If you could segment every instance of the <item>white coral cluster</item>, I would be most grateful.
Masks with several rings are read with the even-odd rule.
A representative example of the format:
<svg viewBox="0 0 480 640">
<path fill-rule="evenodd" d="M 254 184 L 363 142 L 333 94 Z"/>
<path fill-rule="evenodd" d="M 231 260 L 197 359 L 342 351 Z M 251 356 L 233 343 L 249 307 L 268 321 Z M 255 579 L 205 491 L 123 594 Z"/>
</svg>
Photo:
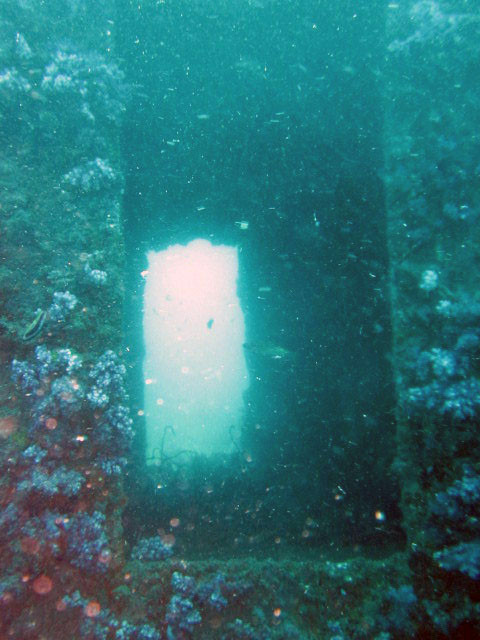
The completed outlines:
<svg viewBox="0 0 480 640">
<path fill-rule="evenodd" d="M 109 62 L 102 56 L 95 54 L 69 52 L 59 49 L 54 55 L 52 60 L 46 67 L 40 84 L 45 93 L 68 96 L 71 109 L 73 102 L 77 102 L 76 109 L 89 120 L 93 122 L 98 116 L 103 117 L 118 124 L 121 115 L 124 111 L 124 101 L 125 95 L 124 74 L 115 63 Z"/>
<path fill-rule="evenodd" d="M 31 88 L 30 83 L 22 76 L 18 72 L 15 68 L 5 68 L 0 74 L 0 90 L 17 93 L 23 93 L 28 92 Z"/>
<path fill-rule="evenodd" d="M 78 188 L 85 192 L 99 191 L 103 189 L 108 188 L 114 184 L 118 178 L 116 171 L 110 165 L 107 160 L 98 157 L 91 161 L 87 162 L 74 168 L 62 177 L 62 181 L 67 185 Z"/>
</svg>

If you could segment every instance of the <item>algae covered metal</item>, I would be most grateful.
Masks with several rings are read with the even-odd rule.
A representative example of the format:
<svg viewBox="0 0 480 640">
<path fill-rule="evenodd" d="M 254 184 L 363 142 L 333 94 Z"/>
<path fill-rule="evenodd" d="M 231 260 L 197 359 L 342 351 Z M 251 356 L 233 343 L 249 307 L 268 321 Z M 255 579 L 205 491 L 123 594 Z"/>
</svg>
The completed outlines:
<svg viewBox="0 0 480 640">
<path fill-rule="evenodd" d="M 480 637 L 478 605 L 480 486 L 478 422 L 480 414 L 480 324 L 479 272 L 480 164 L 478 67 L 480 14 L 471 0 L 354 1 L 274 0 L 56 1 L 4 0 L 0 9 L 0 495 L 0 636 L 21 640 L 44 638 L 263 640 L 446 638 Z M 235 256 L 236 297 L 224 323 L 213 303 L 217 284 L 200 294 L 198 265 L 187 274 L 188 301 L 170 290 L 153 305 L 154 320 L 176 301 L 185 305 L 172 321 L 169 344 L 154 340 L 159 376 L 145 375 L 151 345 L 144 332 L 150 254 L 198 244 L 225 247 Z M 179 401 L 174 411 L 162 417 L 172 379 L 187 397 L 190 349 L 206 382 L 234 379 L 226 353 L 233 349 L 242 363 L 242 381 L 232 392 L 224 384 L 221 410 L 242 417 L 223 426 L 221 449 L 208 450 L 209 399 Z M 186 343 L 184 330 L 194 306 L 202 340 Z M 198 451 L 180 428 L 179 413 L 195 433 Z M 233 345 L 233 325 L 240 317 L 246 337 Z M 156 455 L 149 455 L 148 429 L 157 427 Z M 220 332 L 225 338 L 222 352 L 215 341 Z"/>
</svg>

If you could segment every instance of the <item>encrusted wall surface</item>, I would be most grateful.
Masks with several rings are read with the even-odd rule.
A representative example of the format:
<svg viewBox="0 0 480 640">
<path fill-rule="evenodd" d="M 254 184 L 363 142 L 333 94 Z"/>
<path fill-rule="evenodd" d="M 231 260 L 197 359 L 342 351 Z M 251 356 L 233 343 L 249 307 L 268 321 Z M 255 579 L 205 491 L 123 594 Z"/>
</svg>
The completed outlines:
<svg viewBox="0 0 480 640">
<path fill-rule="evenodd" d="M 397 457 L 394 464 L 402 490 L 403 521 L 416 573 L 416 591 L 424 608 L 424 622 L 435 637 L 478 630 L 479 619 L 475 581 L 480 577 L 480 561 L 477 519 L 480 515 L 480 481 L 478 425 L 480 414 L 480 299 L 478 291 L 480 226 L 479 111 L 480 94 L 475 70 L 480 54 L 479 40 L 480 16 L 477 3 L 424 0 L 391 4 L 388 15 L 389 46 L 385 91 L 385 121 L 386 185 L 394 331 L 394 359 L 398 405 Z"/>
<path fill-rule="evenodd" d="M 88 3 L 58 3 L 58 8 L 41 2 L 6 2 L 2 4 L 0 65 L 1 125 L 1 260 L 2 292 L 0 313 L 3 364 L 13 355 L 23 355 L 31 352 L 31 344 L 21 340 L 37 309 L 47 310 L 52 304 L 55 292 L 71 292 L 79 302 L 65 320 L 49 314 L 39 337 L 51 346 L 69 345 L 91 358 L 108 347 L 119 348 L 122 332 L 123 237 L 120 212 L 123 182 L 118 143 L 120 124 L 126 96 L 122 73 L 113 58 L 111 35 L 114 14 L 111 3 L 104 3 L 93 15 Z"/>
<path fill-rule="evenodd" d="M 121 512 L 124 501 L 119 478 L 126 464 L 132 431 L 123 381 L 125 370 L 117 356 L 122 342 L 123 290 L 123 234 L 121 218 L 123 179 L 119 150 L 119 134 L 127 91 L 122 72 L 114 60 L 111 47 L 115 3 L 17 1 L 3 1 L 0 16 L 0 276 L 2 293 L 0 303 L 0 413 L 2 472 L 0 483 L 1 633 L 14 638 L 37 638 L 50 629 L 59 639 L 68 614 L 59 622 L 59 612 L 68 609 L 69 598 L 79 589 L 87 604 L 106 597 L 112 579 L 123 563 Z"/>
</svg>

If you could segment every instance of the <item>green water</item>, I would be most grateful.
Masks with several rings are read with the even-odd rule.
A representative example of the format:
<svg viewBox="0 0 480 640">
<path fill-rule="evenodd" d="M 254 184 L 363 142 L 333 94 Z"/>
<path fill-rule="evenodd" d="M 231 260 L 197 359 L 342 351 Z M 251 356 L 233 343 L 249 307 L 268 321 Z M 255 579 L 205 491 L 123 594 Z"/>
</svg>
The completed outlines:
<svg viewBox="0 0 480 640">
<path fill-rule="evenodd" d="M 382 6 L 309 2 L 165 3 L 138 6 L 127 4 L 119 9 L 120 31 L 116 41 L 137 94 L 126 115 L 123 145 L 126 179 L 125 210 L 130 284 L 127 291 L 128 343 L 137 355 L 131 380 L 134 406 L 142 407 L 143 389 L 138 366 L 143 354 L 141 297 L 143 284 L 138 275 L 146 266 L 145 252 L 200 237 L 238 246 L 240 272 L 239 291 L 246 322 L 247 342 L 285 350 L 293 357 L 276 359 L 247 351 L 251 385 L 245 396 L 247 412 L 242 437 L 240 459 L 222 472 L 217 464 L 201 472 L 200 487 L 213 481 L 224 488 L 205 498 L 192 476 L 187 479 L 196 489 L 156 499 L 141 492 L 141 503 L 152 515 L 151 527 L 166 517 L 165 504 L 170 502 L 169 513 L 183 512 L 192 499 L 198 506 L 196 518 L 204 519 L 197 541 L 214 534 L 228 547 L 236 536 L 274 536 L 277 532 L 302 543 L 346 536 L 353 526 L 355 537 L 378 540 L 375 511 L 389 511 L 386 542 L 396 527 L 395 483 L 388 469 L 393 452 L 393 385 L 389 359 L 391 346 L 387 274 L 382 137 L 382 56 L 386 15 Z M 321 524 L 301 539 L 307 517 Z M 252 491 L 261 512 L 251 519 Z M 163 470 L 173 488 L 172 470 Z M 165 482 L 155 477 L 151 486 Z"/>
<path fill-rule="evenodd" d="M 479 540 L 480 297 L 478 293 L 480 189 L 478 58 L 480 17 L 474 0 L 144 0 L 3 0 L 0 12 L 0 369 L 0 575 L 0 636 L 23 640 L 64 637 L 67 615 L 73 638 L 207 640 L 479 638 L 478 614 Z M 171 448 L 176 417 L 153 426 L 154 445 L 147 444 L 153 404 L 161 416 L 165 390 L 173 379 L 179 389 L 189 368 L 155 344 L 159 376 L 146 374 L 147 346 L 155 341 L 156 316 L 176 297 L 170 289 L 152 303 L 151 336 L 144 336 L 149 255 L 200 239 L 200 245 L 226 246 L 237 268 L 238 313 L 229 315 L 246 334 L 224 342 L 242 360 L 242 387 L 227 395 L 242 418 L 220 431 L 218 454 L 206 443 L 184 456 L 184 441 Z M 199 442 L 209 421 L 205 398 L 196 406 L 189 397 L 188 412 Z M 201 330 L 210 338 L 221 324 L 201 300 Z"/>
</svg>

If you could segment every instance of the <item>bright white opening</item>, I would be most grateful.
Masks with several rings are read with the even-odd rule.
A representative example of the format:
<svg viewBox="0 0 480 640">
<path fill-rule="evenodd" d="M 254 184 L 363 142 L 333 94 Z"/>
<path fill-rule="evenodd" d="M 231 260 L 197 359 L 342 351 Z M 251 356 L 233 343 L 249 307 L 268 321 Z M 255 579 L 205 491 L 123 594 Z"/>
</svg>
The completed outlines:
<svg viewBox="0 0 480 640">
<path fill-rule="evenodd" d="M 245 337 L 245 325 L 236 289 L 238 273 L 238 255 L 236 247 L 214 246 L 205 240 L 197 239 L 185 246 L 175 245 L 162 252 L 149 252 L 144 299 L 144 335 L 146 354 L 144 365 L 147 463 L 158 463 L 173 456 L 179 461 L 190 454 L 214 455 L 231 452 L 238 438 L 243 412 L 243 394 L 249 383 L 243 348 Z"/>
</svg>

